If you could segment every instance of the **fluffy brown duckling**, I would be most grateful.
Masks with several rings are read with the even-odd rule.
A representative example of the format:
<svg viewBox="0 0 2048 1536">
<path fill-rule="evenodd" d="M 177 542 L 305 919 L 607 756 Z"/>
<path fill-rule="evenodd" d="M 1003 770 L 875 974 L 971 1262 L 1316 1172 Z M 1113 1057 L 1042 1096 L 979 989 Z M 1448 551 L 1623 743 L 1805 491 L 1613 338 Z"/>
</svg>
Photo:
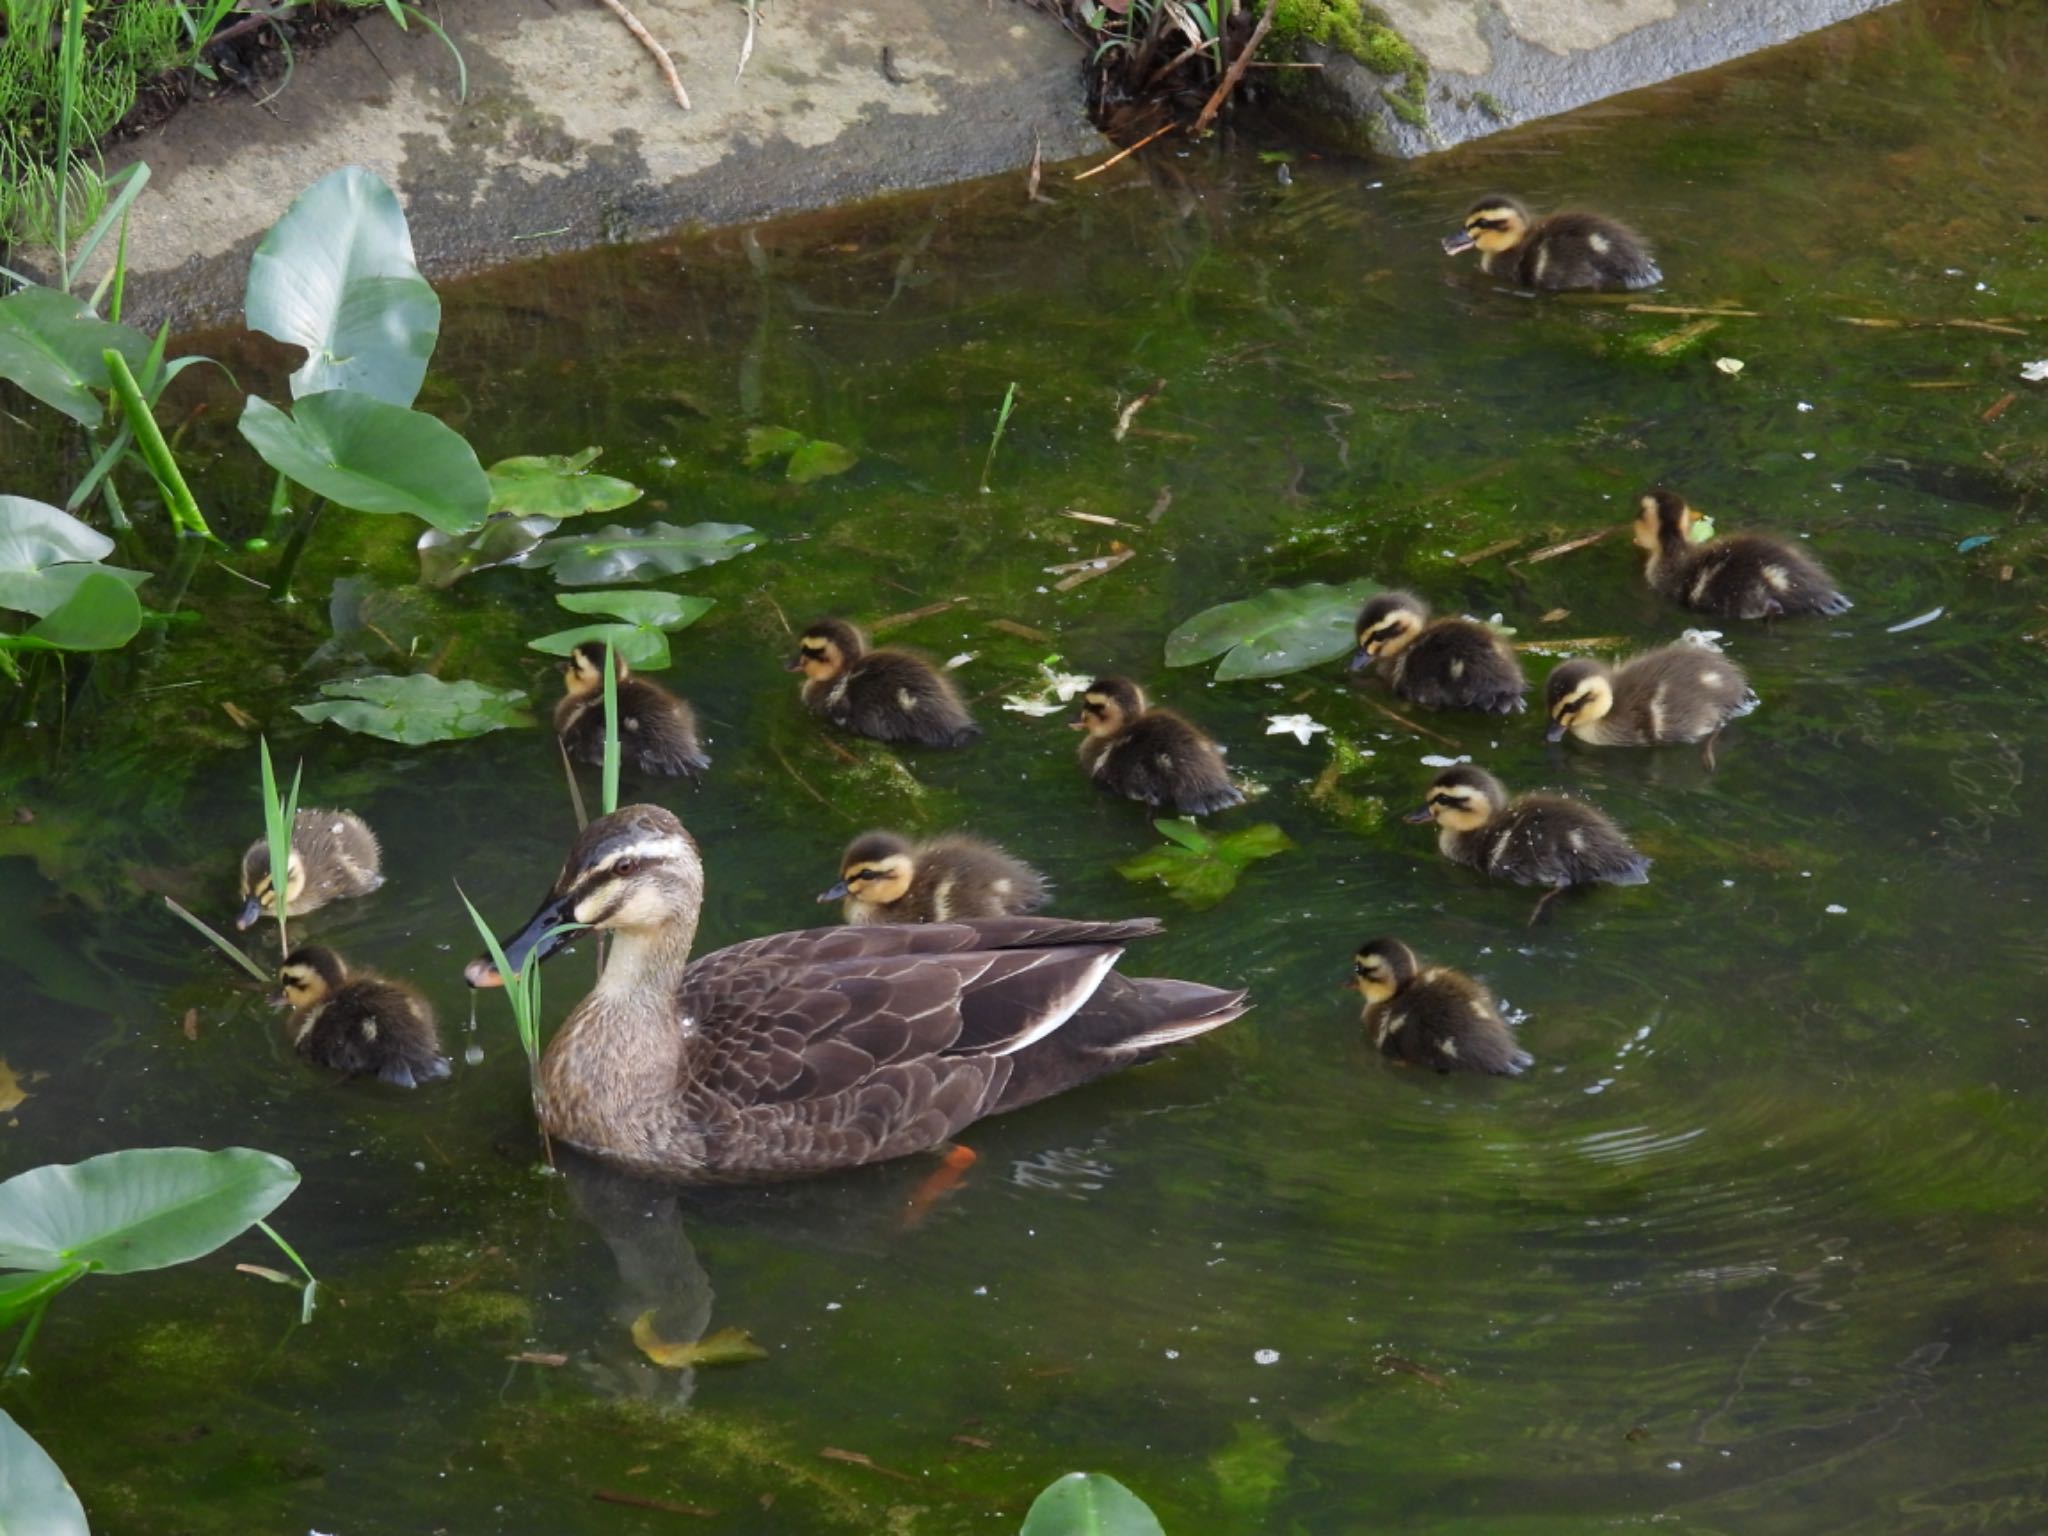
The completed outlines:
<svg viewBox="0 0 2048 1536">
<path fill-rule="evenodd" d="M 698 777 L 712 762 L 701 748 L 693 707 L 666 688 L 633 673 L 624 657 L 614 650 L 620 755 L 622 763 L 649 775 Z M 602 763 L 605 739 L 604 696 L 605 644 L 588 640 L 574 649 L 564 668 L 565 695 L 555 706 L 553 725 L 570 758 L 594 764 Z"/>
<path fill-rule="evenodd" d="M 1367 999 L 1361 1022 L 1377 1050 L 1403 1064 L 1431 1067 L 1444 1074 L 1459 1068 L 1509 1076 L 1522 1074 L 1535 1058 L 1519 1047 L 1495 1000 L 1483 984 L 1449 967 L 1424 967 L 1413 951 L 1399 940 L 1383 938 L 1366 942 L 1355 954 L 1351 987 Z"/>
<path fill-rule="evenodd" d="M 377 839 L 363 819 L 351 811 L 336 809 L 299 809 L 294 818 L 286 880 L 286 917 L 303 915 L 332 901 L 366 895 L 382 886 L 381 854 Z M 236 922 L 237 929 L 247 930 L 263 917 L 275 917 L 277 911 L 267 838 L 259 838 L 247 848 L 240 864 L 240 890 L 244 903 Z"/>
<path fill-rule="evenodd" d="M 1532 925 L 1556 895 L 1574 886 L 1595 883 L 1638 885 L 1647 883 L 1650 860 L 1635 850 L 1619 827 L 1599 809 L 1572 797 L 1535 792 L 1512 799 L 1496 777 L 1476 766 L 1462 765 L 1442 770 L 1429 786 L 1424 807 L 1404 818 L 1411 823 L 1436 822 L 1440 851 L 1445 857 L 1494 877 L 1525 885 L 1550 887 L 1530 916 Z"/>
<path fill-rule="evenodd" d="M 1446 254 L 1455 255 L 1477 247 L 1482 271 L 1519 288 L 1537 290 L 1633 290 L 1651 287 L 1663 277 L 1645 241 L 1626 226 L 1604 216 L 1581 212 L 1562 212 L 1539 218 L 1511 196 L 1490 196 L 1477 202 L 1463 219 L 1461 230 L 1442 241 Z"/>
<path fill-rule="evenodd" d="M 1396 591 L 1377 594 L 1363 607 L 1354 626 L 1359 648 L 1350 661 L 1353 672 L 1370 667 L 1399 697 L 1431 709 L 1464 709 L 1495 713 L 1523 711 L 1528 685 L 1515 652 L 1491 626 L 1464 618 L 1430 619 L 1430 605 L 1412 594 Z"/>
<path fill-rule="evenodd" d="M 407 1089 L 450 1076 L 450 1064 L 440 1053 L 435 1017 L 425 997 L 408 984 L 367 972 L 351 973 L 340 955 L 325 946 L 307 945 L 292 950 L 279 970 L 280 993 L 272 1002 L 289 1009 L 293 1048 L 313 1062 L 350 1076 L 373 1074 L 388 1083 Z"/>
<path fill-rule="evenodd" d="M 894 649 L 868 650 L 863 634 L 851 623 L 827 618 L 811 625 L 800 635 L 798 652 L 786 665 L 786 670 L 803 673 L 802 700 L 807 708 L 849 733 L 887 742 L 909 742 L 940 748 L 962 748 L 981 734 L 951 678 L 917 655 Z"/>
<path fill-rule="evenodd" d="M 1149 706 L 1141 689 L 1129 679 L 1110 677 L 1091 682 L 1084 695 L 1082 712 L 1071 728 L 1088 733 L 1079 750 L 1082 767 L 1105 790 L 1155 807 L 1170 808 L 1188 816 L 1199 816 L 1242 804 L 1244 795 L 1231 781 L 1219 747 L 1190 722 L 1174 712 Z"/>
<path fill-rule="evenodd" d="M 821 902 L 841 900 L 844 920 L 850 924 L 939 922 L 1018 915 L 1039 909 L 1049 896 L 1047 882 L 1036 870 L 992 844 L 964 836 L 947 836 L 916 844 L 892 832 L 874 830 L 853 840 L 842 855 L 840 880 L 816 898 Z"/>
<path fill-rule="evenodd" d="M 1722 654 L 1691 643 L 1678 643 L 1640 654 L 1615 667 L 1591 657 L 1569 659 L 1553 670 L 1546 683 L 1547 741 L 1560 742 L 1567 733 L 1592 746 L 1637 746 L 1673 743 L 1703 743 L 1707 763 L 1712 766 L 1714 742 L 1728 721 L 1751 712 L 1759 702 L 1742 669 Z"/>
<path fill-rule="evenodd" d="M 1807 551 L 1785 540 L 1761 534 L 1734 534 L 1692 543 L 1689 532 L 1700 516 L 1681 496 L 1664 488 L 1643 493 L 1633 528 L 1634 543 L 1648 554 L 1644 575 L 1653 591 L 1696 611 L 1734 619 L 1763 619 L 1812 614 L 1837 617 L 1853 606 L 1826 571 Z"/>
</svg>

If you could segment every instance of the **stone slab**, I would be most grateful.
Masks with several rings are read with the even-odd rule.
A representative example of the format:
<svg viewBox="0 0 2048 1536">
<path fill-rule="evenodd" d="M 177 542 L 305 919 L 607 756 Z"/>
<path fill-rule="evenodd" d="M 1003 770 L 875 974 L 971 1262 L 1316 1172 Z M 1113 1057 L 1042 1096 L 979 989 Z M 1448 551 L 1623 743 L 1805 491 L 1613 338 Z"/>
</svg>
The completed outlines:
<svg viewBox="0 0 2048 1536">
<path fill-rule="evenodd" d="M 259 236 L 306 186 L 343 164 L 368 165 L 400 191 L 425 272 L 441 278 L 511 259 L 696 226 L 730 224 L 1020 169 L 1040 144 L 1048 162 L 1104 148 L 1086 117 L 1076 45 L 1054 22 L 1011 0 L 762 0 L 754 53 L 735 80 L 747 12 L 731 0 L 632 0 L 635 13 L 675 57 L 693 108 L 680 110 L 651 57 L 597 0 L 443 0 L 434 11 L 467 62 L 469 94 L 460 100 L 449 50 L 417 24 L 403 32 L 380 12 L 299 62 L 294 78 L 265 104 L 249 96 L 197 103 L 108 161 L 147 160 L 153 180 L 135 206 L 129 241 L 128 316 L 194 326 L 238 315 L 249 255 Z"/>
</svg>

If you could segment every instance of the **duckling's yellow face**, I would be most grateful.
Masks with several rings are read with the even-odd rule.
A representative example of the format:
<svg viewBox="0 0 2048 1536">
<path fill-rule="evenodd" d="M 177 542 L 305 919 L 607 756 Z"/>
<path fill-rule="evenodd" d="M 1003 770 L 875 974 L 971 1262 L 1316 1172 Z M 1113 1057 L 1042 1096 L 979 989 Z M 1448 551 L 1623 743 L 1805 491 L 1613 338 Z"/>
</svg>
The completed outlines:
<svg viewBox="0 0 2048 1536">
<path fill-rule="evenodd" d="M 1370 1005 L 1387 1001 L 1399 990 L 1400 982 L 1396 972 L 1386 955 L 1374 950 L 1361 950 L 1354 958 L 1352 988 L 1363 996 Z"/>
<path fill-rule="evenodd" d="M 806 634 L 800 641 L 793 669 L 802 673 L 808 682 L 828 681 L 837 677 L 845 670 L 847 663 L 842 647 L 832 637 L 816 634 Z"/>
<path fill-rule="evenodd" d="M 277 910 L 276 893 L 267 860 L 261 860 L 253 882 L 249 865 L 245 863 L 242 876 L 242 894 L 246 902 L 253 904 L 264 917 L 275 917 Z M 288 856 L 286 887 L 287 915 L 306 887 L 306 872 L 298 851 L 294 847 Z"/>
<path fill-rule="evenodd" d="M 1111 694 L 1092 690 L 1084 695 L 1081 714 L 1073 723 L 1073 729 L 1086 731 L 1092 737 L 1105 737 L 1117 735 L 1129 726 L 1133 714 L 1121 699 Z"/>
<path fill-rule="evenodd" d="M 1528 232 L 1528 215 L 1523 209 L 1513 203 L 1488 203 L 1475 208 L 1465 216 L 1462 226 L 1464 236 L 1483 253 L 1490 254 L 1506 251 L 1520 244 Z"/>
<path fill-rule="evenodd" d="M 1463 833 L 1477 830 L 1491 820 L 1495 809 L 1486 793 L 1475 786 L 1459 783 L 1432 785 L 1428 793 L 1424 809 L 1426 816 L 1444 830 Z"/>
<path fill-rule="evenodd" d="M 1690 539 L 1692 529 L 1704 516 L 1677 496 L 1666 493 L 1662 496 L 1655 492 L 1644 494 L 1639 500 L 1638 514 L 1632 525 L 1632 540 L 1639 549 L 1654 553 L 1662 548 L 1665 528 L 1670 527 L 1683 539 Z"/>
<path fill-rule="evenodd" d="M 571 654 L 564 666 L 564 686 L 568 695 L 581 698 L 595 695 L 603 688 L 603 670 L 601 664 L 579 650 Z"/>
<path fill-rule="evenodd" d="M 280 1002 L 295 1013 L 314 1007 L 330 995 L 331 988 L 327 979 L 312 965 L 293 961 L 279 970 Z"/>
<path fill-rule="evenodd" d="M 1375 616 L 1370 625 L 1360 627 L 1357 633 L 1358 646 L 1365 656 L 1372 658 L 1391 657 L 1409 645 L 1424 627 L 1424 615 L 1412 609 L 1398 608 Z"/>
<path fill-rule="evenodd" d="M 1594 723 L 1606 717 L 1613 708 L 1613 690 L 1607 675 L 1595 673 L 1574 680 L 1569 688 L 1559 693 L 1550 703 L 1549 714 L 1555 726 L 1550 739 L 1559 739 L 1565 731 Z"/>
<path fill-rule="evenodd" d="M 881 859 L 857 860 L 846 865 L 841 873 L 845 897 L 861 904 L 877 906 L 895 904 L 907 894 L 914 879 L 915 865 L 908 854 L 894 854 Z"/>
</svg>

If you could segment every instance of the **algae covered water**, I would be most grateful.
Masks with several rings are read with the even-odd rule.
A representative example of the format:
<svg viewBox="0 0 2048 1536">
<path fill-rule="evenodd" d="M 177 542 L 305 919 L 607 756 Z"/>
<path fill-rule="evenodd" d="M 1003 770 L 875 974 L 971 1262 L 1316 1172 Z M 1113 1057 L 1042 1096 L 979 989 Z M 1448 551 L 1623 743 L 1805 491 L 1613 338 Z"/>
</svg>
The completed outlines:
<svg viewBox="0 0 2048 1536">
<path fill-rule="evenodd" d="M 905 1219 L 925 1161 L 762 1190 L 670 1191 L 538 1159 L 522 1059 L 497 997 L 470 1015 L 460 967 L 477 949 L 453 881 L 505 932 L 538 903 L 574 833 L 558 760 L 537 728 L 411 749 L 300 722 L 289 708 L 349 672 L 422 670 L 530 691 L 541 718 L 560 685 L 526 640 L 568 625 L 542 572 L 487 570 L 441 591 L 419 587 L 411 524 L 329 514 L 284 608 L 244 581 L 275 554 L 211 556 L 192 573 L 178 619 L 10 723 L 0 843 L 0 1053 L 27 1096 L 0 1116 L 6 1171 L 138 1144 L 255 1145 L 292 1159 L 305 1181 L 274 1219 L 328 1286 L 316 1318 L 233 1262 L 274 1263 L 255 1243 L 182 1270 L 81 1283 L 56 1305 L 6 1406 L 37 1433 L 104 1532 L 1013 1532 L 1039 1486 L 1076 1466 L 1117 1474 L 1176 1532 L 2026 1531 L 2043 1523 L 2044 1027 L 2041 498 L 2048 475 L 2048 387 L 2021 378 L 2048 350 L 2048 35 L 2038 6 L 1910 2 L 1755 60 L 1400 168 L 1234 146 L 1153 157 L 1026 204 L 1020 177 L 820 218 L 533 265 L 446 290 L 444 338 L 422 402 L 495 457 L 596 446 L 647 498 L 606 521 L 749 524 L 758 548 L 660 585 L 716 599 L 664 676 L 697 704 L 716 765 L 700 788 L 639 784 L 691 827 L 709 868 L 702 947 L 817 921 L 844 842 L 869 825 L 976 831 L 1044 867 L 1066 914 L 1166 916 L 1128 968 L 1253 989 L 1253 1014 L 1166 1060 L 973 1129 L 967 1176 Z M 1662 643 L 1697 622 L 1651 596 L 1618 524 L 1658 481 L 1740 527 L 1804 537 L 1858 604 L 1840 621 L 1718 627 L 1765 700 L 1718 752 L 1547 749 L 1539 719 L 1391 718 L 1336 665 L 1252 683 L 1162 664 L 1166 633 L 1201 608 L 1278 586 L 1375 578 L 1565 646 Z M 306 771 L 307 802 L 355 807 L 383 834 L 388 885 L 304 925 L 360 961 L 420 981 L 441 1009 L 454 1080 L 413 1094 L 329 1083 L 294 1060 L 259 998 L 155 899 L 231 916 L 235 857 L 261 827 L 249 718 Z M 1211 729 L 1262 794 L 1216 829 L 1275 822 L 1293 842 L 1204 912 L 1116 873 L 1160 836 L 1081 777 L 1064 719 L 1003 709 L 1055 669 L 1131 675 Z M 1471 755 L 1507 781 L 1595 799 L 1657 860 L 1649 887 L 1573 898 L 1528 930 L 1529 894 L 1452 868 L 1402 822 L 1440 758 Z M 796 706 L 788 627 L 835 611 L 958 666 L 988 738 L 959 754 L 842 752 Z M 1537 1066 L 1513 1083 L 1391 1071 L 1369 1054 L 1343 983 L 1357 942 L 1384 932 L 1487 978 L 1518 1012 Z M 1655 239 L 1675 313 L 1498 291 L 1436 245 L 1474 196 L 1494 189 L 1611 209 Z M 270 490 L 231 431 L 239 392 L 196 369 L 165 406 L 217 527 L 256 534 Z M 630 1338 L 646 1312 L 669 1340 L 743 1327 L 765 1361 L 664 1372 Z M 57 500 L 80 471 L 55 435 L 4 424 L 13 490 Z M 744 450 L 764 425 L 849 448 L 854 467 L 800 484 Z M 196 340 L 259 391 L 288 363 L 240 337 Z M 545 974 L 553 1020 L 589 985 L 588 950 Z M 1268 723 L 1298 713 L 1330 728 L 1304 743 Z"/>
</svg>

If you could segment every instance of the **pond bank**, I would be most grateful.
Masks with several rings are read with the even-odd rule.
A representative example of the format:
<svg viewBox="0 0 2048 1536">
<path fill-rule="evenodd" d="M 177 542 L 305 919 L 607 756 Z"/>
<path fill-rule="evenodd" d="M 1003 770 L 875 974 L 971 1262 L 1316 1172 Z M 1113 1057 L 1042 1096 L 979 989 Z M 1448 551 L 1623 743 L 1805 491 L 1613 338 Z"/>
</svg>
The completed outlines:
<svg viewBox="0 0 2048 1536">
<path fill-rule="evenodd" d="M 594 4 L 551 5 L 547 0 L 446 0 L 437 13 L 468 67 L 468 99 L 459 101 L 452 55 L 431 33 L 372 17 L 300 64 L 288 86 L 264 104 L 252 97 L 208 103 L 110 156 L 110 169 L 137 159 L 150 163 L 153 183 L 137 206 L 129 240 L 129 316 L 151 325 L 166 315 L 183 328 L 238 314 L 249 252 L 298 192 L 341 164 L 365 164 L 402 189 L 425 271 L 436 279 L 524 257 L 647 236 L 685 226 L 729 224 L 1023 168 L 1040 145 L 1047 160 L 1075 157 L 1101 145 L 1086 119 L 1073 44 L 1049 19 L 1006 1 L 993 11 L 943 0 L 868 0 L 823 11 L 764 5 L 751 59 L 735 82 L 747 12 L 723 0 L 638 0 L 635 13 L 672 53 L 693 105 L 681 111 L 651 58 L 609 12 Z"/>
</svg>

